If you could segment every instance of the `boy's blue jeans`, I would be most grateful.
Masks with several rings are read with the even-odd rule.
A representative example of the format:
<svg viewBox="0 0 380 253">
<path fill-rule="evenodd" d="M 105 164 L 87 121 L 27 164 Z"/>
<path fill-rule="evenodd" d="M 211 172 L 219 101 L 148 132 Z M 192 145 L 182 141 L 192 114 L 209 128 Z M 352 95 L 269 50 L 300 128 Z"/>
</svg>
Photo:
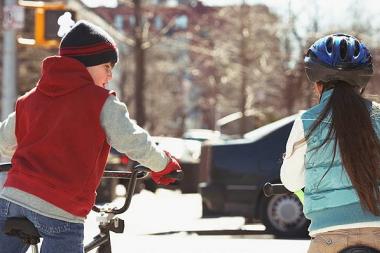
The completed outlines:
<svg viewBox="0 0 380 253">
<path fill-rule="evenodd" d="M 19 238 L 5 235 L 4 232 L 4 228 L 5 220 L 9 217 L 26 217 L 32 222 L 39 232 L 43 239 L 40 250 L 41 253 L 83 253 L 84 224 L 72 223 L 43 216 L 6 200 L 0 198 L 0 251 L 3 253 L 22 253 L 26 252 L 28 248 Z"/>
</svg>

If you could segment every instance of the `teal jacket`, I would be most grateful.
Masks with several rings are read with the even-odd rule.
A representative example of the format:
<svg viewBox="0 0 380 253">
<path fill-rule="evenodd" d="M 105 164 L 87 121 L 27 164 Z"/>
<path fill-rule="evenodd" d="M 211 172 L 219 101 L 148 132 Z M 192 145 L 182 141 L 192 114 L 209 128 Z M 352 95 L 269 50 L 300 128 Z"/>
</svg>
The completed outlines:
<svg viewBox="0 0 380 253">
<path fill-rule="evenodd" d="M 306 143 L 306 147 L 303 148 L 302 154 L 297 154 L 298 158 L 302 156 L 302 161 L 297 163 L 285 160 L 281 169 L 283 184 L 294 191 L 304 186 L 305 197 L 304 202 L 304 213 L 307 218 L 311 220 L 310 231 L 341 225 L 367 222 L 380 221 L 380 218 L 362 210 L 358 196 L 344 168 L 343 168 L 338 145 L 334 156 L 334 141 L 329 141 L 318 149 L 317 149 L 325 139 L 328 133 L 331 122 L 331 115 L 326 117 L 313 133 Z M 300 118 L 301 123 L 299 128 L 303 128 L 303 137 L 306 135 L 315 121 L 323 110 L 332 94 L 332 90 L 328 90 L 323 93 L 319 104 L 311 108 L 302 114 Z M 380 106 L 367 100 L 368 109 L 376 132 L 380 137 Z M 299 174 L 300 181 L 304 181 L 293 187 L 290 181 L 295 179 L 287 180 L 297 168 L 289 168 L 292 166 L 300 166 L 301 163 L 304 167 L 295 174 Z M 288 154 L 290 145 L 288 140 L 287 152 Z"/>
</svg>

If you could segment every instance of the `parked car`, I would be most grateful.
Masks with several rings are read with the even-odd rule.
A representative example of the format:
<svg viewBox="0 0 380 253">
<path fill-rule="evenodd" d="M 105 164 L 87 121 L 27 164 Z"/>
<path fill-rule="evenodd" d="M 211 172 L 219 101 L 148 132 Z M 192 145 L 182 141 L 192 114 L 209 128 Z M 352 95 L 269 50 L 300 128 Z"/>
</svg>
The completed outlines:
<svg viewBox="0 0 380 253">
<path fill-rule="evenodd" d="M 280 169 L 282 162 L 282 156 L 285 151 L 287 140 L 296 115 L 292 115 L 257 129 L 244 135 L 244 138 L 235 140 L 227 140 L 222 143 L 204 143 L 201 153 L 199 191 L 202 197 L 204 215 L 215 214 L 244 216 L 249 220 L 261 221 L 271 233 L 283 237 L 293 237 L 306 235 L 309 221 L 303 216 L 302 205 L 295 195 L 278 195 L 268 198 L 263 195 L 262 187 L 267 182 L 276 183 L 280 182 Z"/>
<path fill-rule="evenodd" d="M 196 193 L 198 188 L 199 168 L 199 161 L 201 149 L 201 142 L 196 140 L 188 140 L 179 138 L 156 136 L 153 137 L 153 139 L 158 146 L 172 154 L 179 162 L 185 172 L 185 176 L 183 180 L 167 187 L 171 189 L 179 189 L 184 193 Z M 106 179 L 102 179 L 97 191 L 97 198 L 96 200 L 97 204 L 106 203 L 112 201 L 116 196 L 116 186 L 120 183 L 120 179 L 114 178 L 108 178 Z M 106 170 L 126 170 L 132 168 L 134 165 L 133 161 L 129 160 L 125 155 L 112 148 L 111 149 L 106 166 Z M 138 184 L 137 190 L 144 188 L 154 192 L 158 187 L 149 177 Z"/>
<path fill-rule="evenodd" d="M 223 134 L 219 131 L 207 129 L 187 129 L 189 130 L 185 131 L 182 137 L 183 139 L 196 140 L 203 142 L 206 141 L 214 141 L 223 140 L 232 139 L 232 137 L 227 135 Z"/>
<path fill-rule="evenodd" d="M 158 146 L 167 151 L 171 153 L 179 162 L 184 172 L 184 179 L 174 184 L 171 188 L 180 189 L 182 193 L 197 193 L 198 186 L 199 180 L 199 165 L 202 141 L 186 139 L 170 137 L 153 137 Z"/>
<path fill-rule="evenodd" d="M 120 183 L 122 179 L 112 178 L 107 178 L 101 180 L 99 185 L 96 191 L 97 194 L 96 199 L 96 204 L 102 204 L 111 202 L 112 200 L 116 198 L 116 186 Z M 105 170 L 127 170 L 133 165 L 129 163 L 129 159 L 125 155 L 120 153 L 116 149 L 111 148 L 108 158 Z"/>
</svg>

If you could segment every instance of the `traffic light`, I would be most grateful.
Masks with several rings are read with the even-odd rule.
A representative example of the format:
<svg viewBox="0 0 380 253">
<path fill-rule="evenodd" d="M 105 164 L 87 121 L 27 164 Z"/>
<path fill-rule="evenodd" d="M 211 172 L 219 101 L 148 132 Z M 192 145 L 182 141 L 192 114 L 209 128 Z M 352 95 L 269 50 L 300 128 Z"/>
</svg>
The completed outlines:
<svg viewBox="0 0 380 253">
<path fill-rule="evenodd" d="M 59 27 L 57 22 L 58 18 L 66 12 L 70 12 L 75 20 L 75 12 L 70 10 L 66 9 L 65 5 L 61 2 L 54 2 L 32 1 L 19 1 L 19 5 L 25 7 L 25 23 L 24 28 L 21 33 L 21 37 L 17 39 L 20 44 L 32 45 L 41 46 L 47 48 L 54 48 L 59 46 L 60 37 L 57 34 Z"/>
</svg>

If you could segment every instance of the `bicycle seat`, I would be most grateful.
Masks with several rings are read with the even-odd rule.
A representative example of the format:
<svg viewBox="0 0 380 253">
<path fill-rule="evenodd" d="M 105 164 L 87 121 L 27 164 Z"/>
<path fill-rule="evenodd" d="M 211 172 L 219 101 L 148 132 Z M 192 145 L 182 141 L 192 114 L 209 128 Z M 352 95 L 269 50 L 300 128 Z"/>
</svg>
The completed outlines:
<svg viewBox="0 0 380 253">
<path fill-rule="evenodd" d="M 6 220 L 4 229 L 4 233 L 10 236 L 16 236 L 20 238 L 25 243 L 31 245 L 35 245 L 39 243 L 40 241 L 40 237 L 41 237 L 37 230 L 31 221 L 24 217 L 11 217 Z"/>
<path fill-rule="evenodd" d="M 353 246 L 346 248 L 340 251 L 339 253 L 380 253 L 380 251 L 370 247 L 366 246 Z"/>
</svg>

